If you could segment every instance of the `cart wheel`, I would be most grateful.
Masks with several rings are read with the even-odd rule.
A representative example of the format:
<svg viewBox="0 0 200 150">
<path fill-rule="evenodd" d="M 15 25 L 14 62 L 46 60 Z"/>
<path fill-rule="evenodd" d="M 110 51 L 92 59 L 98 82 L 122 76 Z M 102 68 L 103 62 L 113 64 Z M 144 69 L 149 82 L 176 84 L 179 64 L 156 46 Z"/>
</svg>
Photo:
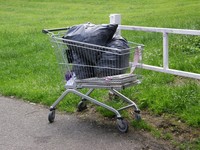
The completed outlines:
<svg viewBox="0 0 200 150">
<path fill-rule="evenodd" d="M 85 102 L 84 101 L 80 101 L 78 105 L 78 111 L 80 112 L 88 108 L 87 107 L 87 106 Z"/>
<path fill-rule="evenodd" d="M 135 113 L 135 119 L 138 121 L 142 120 L 141 119 L 141 115 L 137 113 Z"/>
<path fill-rule="evenodd" d="M 55 110 L 54 110 L 50 111 L 50 112 L 48 116 L 48 119 L 50 123 L 54 122 L 55 116 Z"/>
<path fill-rule="evenodd" d="M 123 133 L 127 133 L 128 131 L 128 125 L 127 121 L 126 121 L 122 119 L 117 119 L 117 126 L 119 131 Z"/>
</svg>

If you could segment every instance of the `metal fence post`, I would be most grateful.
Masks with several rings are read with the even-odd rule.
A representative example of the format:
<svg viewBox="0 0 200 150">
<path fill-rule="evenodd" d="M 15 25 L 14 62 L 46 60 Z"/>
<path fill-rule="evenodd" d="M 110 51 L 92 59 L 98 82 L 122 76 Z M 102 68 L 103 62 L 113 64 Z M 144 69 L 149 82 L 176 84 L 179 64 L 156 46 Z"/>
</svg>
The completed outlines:
<svg viewBox="0 0 200 150">
<path fill-rule="evenodd" d="M 165 69 L 169 69 L 169 63 L 168 60 L 169 62 L 168 56 L 169 58 L 168 53 L 168 33 L 167 32 L 163 32 L 163 68 Z"/>
<path fill-rule="evenodd" d="M 110 14 L 109 18 L 110 16 L 110 24 L 116 24 L 121 25 L 121 15 L 119 14 Z M 117 35 L 121 35 L 121 30 L 118 29 L 116 33 Z"/>
</svg>

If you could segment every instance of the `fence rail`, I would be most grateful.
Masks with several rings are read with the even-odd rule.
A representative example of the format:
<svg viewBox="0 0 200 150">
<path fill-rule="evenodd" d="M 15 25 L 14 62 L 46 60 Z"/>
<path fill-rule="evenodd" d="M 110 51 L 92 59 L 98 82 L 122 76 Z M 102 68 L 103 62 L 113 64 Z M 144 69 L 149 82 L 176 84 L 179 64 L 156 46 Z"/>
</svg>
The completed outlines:
<svg viewBox="0 0 200 150">
<path fill-rule="evenodd" d="M 200 30 L 195 30 L 181 29 L 165 28 L 148 27 L 134 26 L 133 26 L 119 25 L 119 29 L 124 30 L 133 30 L 140 31 L 151 32 L 155 32 L 168 33 L 177 34 L 192 35 L 200 35 Z"/>
<path fill-rule="evenodd" d="M 179 70 L 171 69 L 169 67 L 169 57 L 168 53 L 169 49 L 168 50 L 169 45 L 168 34 L 178 34 L 189 35 L 193 35 L 200 36 L 200 30 L 194 30 L 182 29 L 164 28 L 149 27 L 133 26 L 121 25 L 121 15 L 119 14 L 111 14 L 110 17 L 110 23 L 119 24 L 118 31 L 117 35 L 118 34 L 121 34 L 121 30 L 132 30 L 136 31 L 153 32 L 158 32 L 163 34 L 163 67 L 154 66 L 146 64 L 143 64 L 143 68 L 149 70 L 157 71 L 160 72 L 167 73 L 175 75 L 187 77 L 191 78 L 200 79 L 200 74 L 189 72 Z"/>
</svg>

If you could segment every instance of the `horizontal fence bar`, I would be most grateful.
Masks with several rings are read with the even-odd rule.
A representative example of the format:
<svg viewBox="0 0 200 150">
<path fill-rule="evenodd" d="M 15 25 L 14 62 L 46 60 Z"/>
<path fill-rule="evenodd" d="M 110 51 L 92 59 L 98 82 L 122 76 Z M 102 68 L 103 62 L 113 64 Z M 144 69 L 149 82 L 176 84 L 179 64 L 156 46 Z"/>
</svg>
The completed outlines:
<svg viewBox="0 0 200 150">
<path fill-rule="evenodd" d="M 153 32 L 158 32 L 163 34 L 163 67 L 154 66 L 145 64 L 142 64 L 143 68 L 149 70 L 160 72 L 167 73 L 180 76 L 187 77 L 191 78 L 200 79 L 200 74 L 177 70 L 171 69 L 169 69 L 168 62 L 169 64 L 168 47 L 169 47 L 168 35 L 169 33 L 174 34 L 193 35 L 200 35 L 200 30 L 182 29 L 165 28 L 149 27 L 135 26 L 121 25 L 121 18 L 120 14 L 111 14 L 110 17 L 110 23 L 117 23 L 118 25 L 118 30 L 132 30 L 136 31 Z M 120 31 L 119 32 L 120 34 Z"/>
<path fill-rule="evenodd" d="M 119 25 L 118 29 L 119 28 L 121 30 L 134 30 L 138 31 L 153 32 L 159 32 L 164 33 L 162 32 L 167 33 L 177 34 L 192 35 L 200 35 L 200 30 L 195 30 L 181 29 L 165 28 L 148 27 L 135 26 Z"/>
<path fill-rule="evenodd" d="M 167 73 L 180 76 L 188 77 L 198 79 L 200 79 L 200 74 L 194 73 L 183 71 L 171 69 L 165 69 L 161 67 L 154 66 L 145 64 L 142 64 L 142 68 L 145 69 L 146 69 L 159 72 Z"/>
</svg>

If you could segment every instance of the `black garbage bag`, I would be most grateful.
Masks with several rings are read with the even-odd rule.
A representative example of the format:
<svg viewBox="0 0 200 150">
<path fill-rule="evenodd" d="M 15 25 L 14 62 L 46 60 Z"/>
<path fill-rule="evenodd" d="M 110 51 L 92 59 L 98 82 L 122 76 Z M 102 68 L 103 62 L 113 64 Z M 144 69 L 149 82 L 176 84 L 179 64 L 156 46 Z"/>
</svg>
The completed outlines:
<svg viewBox="0 0 200 150">
<path fill-rule="evenodd" d="M 115 33 L 118 26 L 117 24 L 97 25 L 89 23 L 85 24 L 83 24 L 71 27 L 63 38 L 66 39 L 93 44 L 102 46 L 106 46 L 106 45 L 112 38 Z M 89 46 L 82 45 L 77 43 L 78 47 L 76 46 L 68 45 L 69 50 L 72 54 L 73 58 L 68 58 L 68 60 L 72 61 L 72 63 L 77 65 L 73 65 L 73 70 L 75 73 L 77 78 L 81 79 L 86 78 L 95 77 L 94 68 L 90 66 L 95 66 L 99 58 L 100 53 L 97 49 L 95 50 Z"/>
<path fill-rule="evenodd" d="M 125 73 L 127 69 L 129 66 L 129 61 L 130 49 L 128 45 L 128 42 L 122 37 L 118 35 L 114 37 L 113 38 L 106 46 L 108 47 L 118 49 L 116 50 L 112 49 L 108 49 L 104 52 L 102 52 L 101 57 L 97 63 L 97 66 L 100 66 L 96 69 L 95 70 L 95 74 L 99 77 L 109 76 L 114 75 L 121 74 Z"/>
<path fill-rule="evenodd" d="M 68 49 L 66 49 L 66 56 L 68 63 L 73 63 L 73 55 L 72 50 Z"/>
<path fill-rule="evenodd" d="M 90 23 L 85 23 L 87 24 L 82 24 L 74 26 L 69 29 L 67 33 L 63 38 L 87 43 L 99 45 L 104 46 L 106 45 L 108 41 L 110 41 L 115 33 L 118 26 L 117 24 L 109 24 L 97 25 Z"/>
</svg>

